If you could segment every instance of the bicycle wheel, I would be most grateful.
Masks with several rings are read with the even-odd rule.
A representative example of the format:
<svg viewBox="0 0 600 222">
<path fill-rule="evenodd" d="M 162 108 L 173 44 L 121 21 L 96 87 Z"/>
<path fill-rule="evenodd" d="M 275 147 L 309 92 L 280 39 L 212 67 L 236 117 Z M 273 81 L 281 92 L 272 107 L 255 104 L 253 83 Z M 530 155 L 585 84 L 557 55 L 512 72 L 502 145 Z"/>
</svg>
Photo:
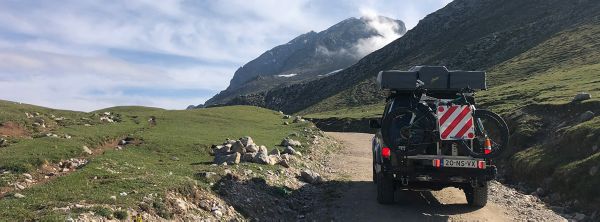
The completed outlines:
<svg viewBox="0 0 600 222">
<path fill-rule="evenodd" d="M 398 150 L 403 155 L 415 155 L 423 152 L 429 145 L 433 144 L 432 138 L 435 127 L 435 120 L 432 114 L 429 114 L 411 109 L 403 108 L 399 108 L 387 114 L 382 123 L 381 133 L 385 144 L 394 150 Z"/>
<path fill-rule="evenodd" d="M 502 153 L 507 148 L 509 140 L 509 130 L 504 120 L 499 115 L 487 110 L 476 110 L 473 112 L 473 116 L 475 131 L 475 137 L 473 141 L 473 145 L 470 150 L 467 143 L 463 141 L 463 147 L 473 158 L 483 158 L 488 159 L 496 157 Z M 487 152 L 485 148 L 489 148 Z"/>
</svg>

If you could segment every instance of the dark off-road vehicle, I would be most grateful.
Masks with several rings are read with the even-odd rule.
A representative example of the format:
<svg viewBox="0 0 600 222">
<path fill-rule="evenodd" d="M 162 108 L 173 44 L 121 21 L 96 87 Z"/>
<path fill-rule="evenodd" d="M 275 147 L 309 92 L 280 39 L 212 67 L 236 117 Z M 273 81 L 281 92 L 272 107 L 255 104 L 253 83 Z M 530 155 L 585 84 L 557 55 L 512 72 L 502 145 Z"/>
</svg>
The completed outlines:
<svg viewBox="0 0 600 222">
<path fill-rule="evenodd" d="M 373 179 L 377 186 L 377 200 L 383 204 L 394 203 L 394 191 L 398 189 L 440 190 L 446 187 L 457 187 L 464 191 L 469 205 L 482 207 L 487 204 L 488 182 L 496 177 L 496 168 L 492 160 L 504 150 L 508 143 L 508 129 L 503 119 L 497 115 L 487 110 L 475 109 L 474 91 L 486 89 L 485 72 L 473 71 L 448 71 L 444 66 L 416 66 L 407 71 L 381 71 L 378 76 L 378 82 L 381 88 L 390 92 L 382 118 L 370 122 L 372 128 L 379 128 L 372 142 L 373 150 Z"/>
</svg>

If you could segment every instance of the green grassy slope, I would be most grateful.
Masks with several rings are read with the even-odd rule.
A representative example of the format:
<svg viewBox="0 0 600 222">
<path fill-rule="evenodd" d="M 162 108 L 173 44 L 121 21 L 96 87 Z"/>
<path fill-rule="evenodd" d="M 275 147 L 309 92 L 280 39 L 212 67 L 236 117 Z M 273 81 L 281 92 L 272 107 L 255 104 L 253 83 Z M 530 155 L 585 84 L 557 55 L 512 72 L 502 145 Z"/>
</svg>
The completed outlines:
<svg viewBox="0 0 600 222">
<path fill-rule="evenodd" d="M 25 117 L 24 112 L 38 112 L 44 116 L 50 114 L 68 116 L 73 122 L 52 129 L 52 133 L 73 135 L 73 139 L 55 138 L 33 138 L 29 137 L 9 138 L 11 142 L 9 146 L 0 148 L 0 169 L 10 169 L 10 173 L 0 175 L 5 181 L 22 177 L 21 173 L 34 171 L 36 167 L 47 162 L 53 162 L 73 157 L 87 157 L 81 153 L 81 146 L 86 145 L 92 147 L 112 138 L 121 138 L 128 135 L 142 142 L 138 145 L 126 145 L 122 150 L 106 149 L 103 154 L 89 157 L 89 164 L 70 174 L 56 178 L 45 184 L 36 185 L 20 192 L 25 198 L 19 199 L 8 195 L 0 200 L 0 221 L 45 220 L 62 220 L 69 213 L 52 210 L 78 203 L 119 206 L 126 209 L 130 207 L 137 208 L 137 204 L 146 196 L 152 193 L 162 194 L 190 183 L 198 183 L 202 186 L 208 186 L 207 182 L 195 179 L 195 174 L 209 169 L 212 158 L 209 154 L 210 145 L 221 142 L 226 138 L 238 138 L 245 135 L 253 136 L 255 142 L 273 148 L 285 137 L 306 127 L 308 123 L 301 123 L 283 126 L 280 113 L 256 107 L 238 106 L 182 111 L 171 111 L 141 107 L 118 107 L 101 110 L 101 112 L 110 112 L 121 116 L 122 121 L 117 123 L 94 123 L 90 126 L 84 126 L 81 117 L 93 117 L 94 113 L 67 112 L 17 104 L 1 101 L 0 123 L 10 120 L 25 123 L 30 122 Z M 147 120 L 151 117 L 156 117 L 156 125 L 151 127 Z M 120 192 L 128 192 L 128 196 L 119 196 Z M 112 200 L 109 196 L 117 196 L 117 200 Z M 211 171 L 218 170 L 212 167 Z"/>
<path fill-rule="evenodd" d="M 492 86 L 490 90 L 480 93 L 482 104 L 500 112 L 507 112 L 531 104 L 559 104 L 569 102 L 577 92 L 587 92 L 592 94 L 592 100 L 598 101 L 600 93 L 600 53 L 598 49 L 600 45 L 600 23 L 584 25 L 559 33 L 551 38 L 528 51 L 494 67 L 489 71 L 489 76 Z"/>
</svg>

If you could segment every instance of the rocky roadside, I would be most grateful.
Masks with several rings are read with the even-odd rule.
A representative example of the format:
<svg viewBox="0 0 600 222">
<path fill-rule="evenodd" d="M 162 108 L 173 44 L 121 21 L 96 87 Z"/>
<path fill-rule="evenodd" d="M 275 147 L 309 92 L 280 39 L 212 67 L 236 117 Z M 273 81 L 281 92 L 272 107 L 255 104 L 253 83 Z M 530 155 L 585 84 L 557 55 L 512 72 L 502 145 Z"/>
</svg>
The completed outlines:
<svg viewBox="0 0 600 222">
<path fill-rule="evenodd" d="M 305 143 L 289 138 L 284 138 L 280 146 L 268 151 L 266 147 L 254 144 L 251 137 L 243 137 L 238 140 L 227 140 L 222 144 L 213 146 L 215 157 L 215 166 L 222 170 L 221 177 L 210 179 L 216 172 L 203 172 L 200 174 L 212 184 L 212 189 L 227 203 L 233 206 L 235 210 L 249 220 L 264 220 L 268 221 L 277 220 L 291 221 L 300 220 L 323 220 L 328 218 L 327 205 L 331 203 L 327 200 L 335 194 L 335 182 L 329 181 L 335 171 L 330 168 L 331 153 L 339 147 L 338 143 L 332 139 L 324 135 L 322 131 L 311 125 L 293 136 L 305 141 Z"/>
<path fill-rule="evenodd" d="M 596 211 L 582 210 L 579 206 L 578 200 L 570 201 L 561 201 L 563 197 L 558 193 L 550 193 L 540 187 L 536 188 L 527 187 L 522 183 L 513 184 L 503 183 L 494 180 L 490 185 L 490 200 L 495 203 L 509 209 L 510 215 L 524 221 L 564 221 L 565 219 L 569 221 L 598 221 L 600 218 L 600 211 Z M 501 177 L 499 181 L 505 181 Z"/>
<path fill-rule="evenodd" d="M 511 188 L 496 181 L 491 181 L 489 189 L 489 201 L 502 207 L 505 211 L 506 216 L 516 221 L 566 221 L 566 219 L 552 210 L 542 201 L 537 196 L 524 194 L 513 188 Z M 583 219 L 579 218 L 575 221 L 580 221 Z"/>
</svg>

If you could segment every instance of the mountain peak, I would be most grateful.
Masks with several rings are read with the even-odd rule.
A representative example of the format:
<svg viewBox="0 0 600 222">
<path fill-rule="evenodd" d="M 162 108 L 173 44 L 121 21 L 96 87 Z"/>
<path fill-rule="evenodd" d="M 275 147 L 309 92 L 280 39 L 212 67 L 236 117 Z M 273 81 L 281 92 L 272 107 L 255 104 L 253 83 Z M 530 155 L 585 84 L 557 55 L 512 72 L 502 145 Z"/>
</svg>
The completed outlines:
<svg viewBox="0 0 600 222">
<path fill-rule="evenodd" d="M 208 101 L 207 104 L 223 103 L 236 96 L 251 92 L 264 91 L 282 84 L 305 81 L 328 75 L 334 71 L 343 69 L 355 63 L 361 58 L 371 52 L 398 38 L 405 33 L 406 29 L 402 21 L 382 16 L 364 16 L 359 18 L 353 17 L 344 20 L 320 32 L 311 31 L 298 36 L 285 44 L 274 47 L 241 67 L 235 73 L 228 88 Z"/>
</svg>

